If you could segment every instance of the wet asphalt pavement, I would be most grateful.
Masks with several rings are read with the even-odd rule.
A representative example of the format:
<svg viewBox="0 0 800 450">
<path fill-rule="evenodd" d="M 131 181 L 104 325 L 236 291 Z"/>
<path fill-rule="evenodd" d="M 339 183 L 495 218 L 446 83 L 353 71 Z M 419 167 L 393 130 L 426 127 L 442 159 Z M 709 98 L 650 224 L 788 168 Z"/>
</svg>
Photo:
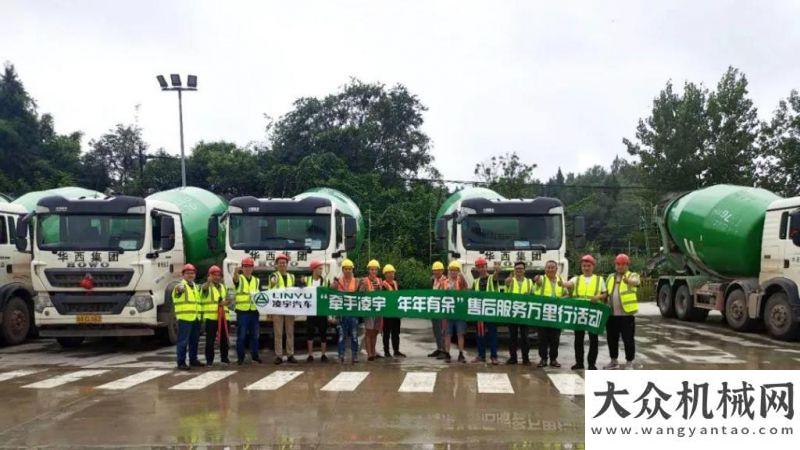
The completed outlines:
<svg viewBox="0 0 800 450">
<path fill-rule="evenodd" d="M 52 340 L 40 340 L 0 350 L 0 395 L 5 406 L 0 412 L 0 447 L 45 446 L 76 447 L 270 445 L 319 447 L 332 446 L 434 446 L 450 444 L 479 447 L 582 448 L 584 435 L 583 373 L 568 370 L 574 362 L 571 331 L 562 334 L 559 359 L 564 367 L 560 369 L 498 365 L 446 363 L 425 356 L 431 349 L 430 322 L 405 320 L 400 348 L 409 357 L 366 362 L 363 352 L 360 364 L 305 363 L 305 350 L 296 350 L 300 364 L 221 365 L 184 372 L 174 370 L 174 348 L 147 341 L 123 343 L 110 340 L 90 341 L 78 349 L 63 350 Z M 800 367 L 800 344 L 775 341 L 762 334 L 739 334 L 726 328 L 718 315 L 711 315 L 706 323 L 696 324 L 662 319 L 650 303 L 637 318 L 637 369 L 794 369 Z M 601 337 L 599 367 L 609 362 L 605 342 Z M 507 358 L 507 343 L 501 340 L 501 360 Z M 263 361 L 272 361 L 272 351 L 262 351 Z M 476 352 L 471 346 L 466 352 L 470 361 Z M 335 350 L 328 351 L 331 361 L 335 360 Z M 531 359 L 538 359 L 533 349 Z"/>
</svg>

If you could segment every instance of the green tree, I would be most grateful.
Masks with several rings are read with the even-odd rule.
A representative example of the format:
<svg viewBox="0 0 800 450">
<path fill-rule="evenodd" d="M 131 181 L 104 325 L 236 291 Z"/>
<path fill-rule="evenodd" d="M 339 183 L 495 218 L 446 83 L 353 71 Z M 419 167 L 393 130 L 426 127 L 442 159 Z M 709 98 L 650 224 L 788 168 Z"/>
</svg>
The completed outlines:
<svg viewBox="0 0 800 450">
<path fill-rule="evenodd" d="M 781 100 L 770 122 L 762 125 L 763 132 L 760 142 L 761 153 L 763 157 L 760 163 L 760 184 L 764 187 L 785 196 L 795 196 L 800 194 L 800 95 L 797 90 L 792 90 L 788 98 Z"/>
<path fill-rule="evenodd" d="M 534 185 L 540 183 L 532 174 L 537 167 L 535 163 L 524 163 L 516 152 L 511 152 L 496 156 L 493 156 L 486 160 L 477 164 L 474 169 L 474 173 L 478 178 L 487 183 L 489 187 L 504 196 L 511 198 L 527 198 L 533 196 L 536 190 Z"/>
<path fill-rule="evenodd" d="M 89 144 L 91 148 L 82 158 L 83 172 L 82 185 L 98 190 L 104 190 L 109 189 L 115 192 L 132 195 L 143 195 L 146 189 L 141 182 L 144 166 L 146 161 L 148 145 L 144 141 L 142 137 L 142 130 L 138 126 L 118 124 L 98 139 L 91 140 Z"/>
</svg>

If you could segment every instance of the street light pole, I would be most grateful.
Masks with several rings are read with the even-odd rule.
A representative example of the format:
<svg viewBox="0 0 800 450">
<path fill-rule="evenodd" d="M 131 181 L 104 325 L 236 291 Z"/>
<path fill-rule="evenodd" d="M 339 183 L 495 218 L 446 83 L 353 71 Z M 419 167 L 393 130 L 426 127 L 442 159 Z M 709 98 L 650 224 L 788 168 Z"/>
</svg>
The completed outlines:
<svg viewBox="0 0 800 450">
<path fill-rule="evenodd" d="M 185 155 L 184 142 L 183 117 L 182 112 L 182 91 L 197 91 L 197 76 L 193 75 L 188 75 L 187 80 L 187 86 L 183 87 L 179 74 L 170 74 L 171 88 L 167 83 L 165 77 L 161 75 L 156 76 L 162 91 L 177 91 L 179 104 L 179 120 L 180 140 L 181 162 L 181 177 L 182 187 L 186 187 L 187 183 Z"/>
<path fill-rule="evenodd" d="M 181 163 L 181 171 L 182 187 L 186 187 L 187 183 L 186 176 L 186 165 L 185 161 L 184 140 L 183 122 L 182 113 L 182 91 L 178 90 L 179 109 L 180 137 Z"/>
</svg>

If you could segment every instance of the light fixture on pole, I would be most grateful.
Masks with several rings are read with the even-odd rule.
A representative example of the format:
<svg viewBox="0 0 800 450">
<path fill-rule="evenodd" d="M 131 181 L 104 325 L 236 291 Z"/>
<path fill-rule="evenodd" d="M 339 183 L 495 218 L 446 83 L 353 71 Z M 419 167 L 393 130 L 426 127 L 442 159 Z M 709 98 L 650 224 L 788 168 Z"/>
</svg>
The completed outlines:
<svg viewBox="0 0 800 450">
<path fill-rule="evenodd" d="M 157 80 L 162 91 L 177 91 L 179 103 L 180 146 L 181 154 L 181 168 L 182 186 L 186 187 L 186 170 L 184 144 L 183 122 L 182 115 L 182 91 L 197 91 L 197 75 L 187 75 L 187 86 L 182 86 L 182 82 L 179 74 L 170 74 L 171 87 L 167 82 L 163 75 L 157 75 Z"/>
</svg>

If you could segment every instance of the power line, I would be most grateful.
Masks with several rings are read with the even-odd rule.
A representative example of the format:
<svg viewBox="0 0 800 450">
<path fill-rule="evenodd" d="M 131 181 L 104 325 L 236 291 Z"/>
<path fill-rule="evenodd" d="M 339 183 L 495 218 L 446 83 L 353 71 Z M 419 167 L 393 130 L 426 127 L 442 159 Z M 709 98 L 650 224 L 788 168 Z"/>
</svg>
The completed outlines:
<svg viewBox="0 0 800 450">
<path fill-rule="evenodd" d="M 619 190 L 654 190 L 651 188 L 640 185 L 628 185 L 624 186 L 618 185 L 589 185 L 567 184 L 554 184 L 538 182 L 532 183 L 519 183 L 523 186 L 533 186 L 551 188 L 571 188 L 594 189 Z M 480 186 L 490 186 L 492 183 L 484 181 L 470 180 L 437 179 L 429 178 L 403 178 L 409 181 L 414 181 L 434 183 L 466 184 Z"/>
</svg>

